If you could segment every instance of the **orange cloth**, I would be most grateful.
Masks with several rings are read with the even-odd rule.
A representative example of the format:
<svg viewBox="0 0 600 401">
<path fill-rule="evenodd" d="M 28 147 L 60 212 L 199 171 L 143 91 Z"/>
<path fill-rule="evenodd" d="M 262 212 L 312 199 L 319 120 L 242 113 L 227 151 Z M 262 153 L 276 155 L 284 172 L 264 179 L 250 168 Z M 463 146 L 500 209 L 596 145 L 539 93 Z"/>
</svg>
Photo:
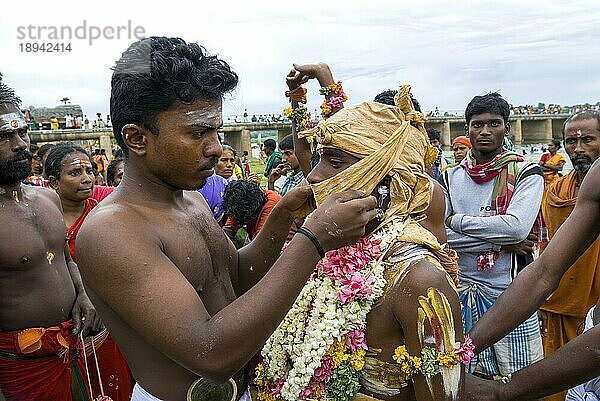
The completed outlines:
<svg viewBox="0 0 600 401">
<path fill-rule="evenodd" d="M 565 159 L 560 154 L 556 153 L 555 155 L 548 158 L 543 157 L 547 154 L 542 155 L 541 161 L 544 160 L 546 165 L 555 167 L 556 166 L 566 163 Z M 555 181 L 559 177 L 558 172 L 554 171 L 545 171 L 543 172 L 545 183 L 546 188 Z"/>
<path fill-rule="evenodd" d="M 281 198 L 281 197 L 277 192 L 269 190 L 264 190 L 267 200 L 261 209 L 258 216 L 256 220 L 252 220 L 247 223 L 247 231 L 249 239 L 254 239 L 263 226 L 272 210 L 277 203 Z M 240 226 L 236 219 L 231 217 L 228 217 L 225 225 L 231 227 L 234 231 L 239 229 Z"/>
<path fill-rule="evenodd" d="M 19 401 L 23 400 L 34 401 L 72 401 L 74 395 L 76 399 L 87 399 L 87 393 L 81 375 L 84 368 L 81 353 L 81 346 L 76 335 L 72 334 L 72 321 L 66 321 L 52 327 L 46 328 L 38 327 L 8 332 L 0 331 L 0 389 L 7 401 Z"/>
<path fill-rule="evenodd" d="M 558 288 L 542 306 L 543 310 L 584 319 L 588 311 L 597 301 L 600 294 L 600 239 L 597 239 L 576 262 L 570 267 L 561 280 Z M 546 202 L 543 206 L 545 220 L 548 228 L 549 235 L 551 239 L 558 229 L 571 213 L 575 204 L 576 172 L 572 171 L 568 175 L 558 178 L 548 189 Z"/>
<path fill-rule="evenodd" d="M 546 357 L 554 352 L 571 340 L 576 337 L 588 311 L 597 301 L 600 294 L 600 238 L 598 238 L 576 262 L 570 267 L 561 280 L 558 288 L 540 308 L 547 312 L 547 333 L 543 338 L 544 353 Z M 549 237 L 552 238 L 561 225 L 568 217 L 574 208 L 576 201 L 575 193 L 577 180 L 577 172 L 573 171 L 563 177 L 557 178 L 546 190 L 546 201 L 541 205 L 548 230 Z M 565 399 L 566 391 L 545 398 L 546 401 L 561 401 Z"/>
<path fill-rule="evenodd" d="M 466 136 L 462 135 L 457 137 L 453 140 L 451 145 L 453 146 L 458 143 L 462 144 L 468 147 L 468 148 L 472 148 L 472 145 L 469 138 Z"/>
</svg>

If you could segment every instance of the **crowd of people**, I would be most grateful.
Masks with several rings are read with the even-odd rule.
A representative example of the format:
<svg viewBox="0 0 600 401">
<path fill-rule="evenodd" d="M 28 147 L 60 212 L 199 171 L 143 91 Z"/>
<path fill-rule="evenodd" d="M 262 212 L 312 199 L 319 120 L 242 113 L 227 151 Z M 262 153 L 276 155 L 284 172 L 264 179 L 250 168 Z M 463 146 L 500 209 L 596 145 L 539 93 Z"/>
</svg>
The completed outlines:
<svg viewBox="0 0 600 401">
<path fill-rule="evenodd" d="M 600 399 L 600 334 L 596 309 L 600 288 L 600 112 L 590 109 L 572 114 L 563 125 L 562 140 L 554 139 L 538 163 L 529 162 L 509 148 L 511 105 L 497 93 L 478 95 L 465 103 L 465 133 L 452 141 L 453 161 L 442 156 L 439 131 L 425 128 L 425 118 L 407 83 L 375 95 L 373 101 L 349 105 L 349 96 L 326 63 L 295 65 L 285 78 L 291 134 L 278 141 L 264 141 L 264 170 L 252 170 L 248 153 L 221 141 L 222 97 L 237 86 L 238 76 L 225 61 L 207 53 L 203 47 L 176 38 L 152 37 L 133 43 L 115 64 L 111 81 L 112 130 L 120 149 L 110 161 L 104 149 L 87 150 L 73 143 L 32 145 L 16 92 L 0 81 L 0 214 L 4 220 L 0 258 L 0 400 L 178 401 L 191 400 L 334 400 L 338 401 L 417 400 L 521 400 L 542 398 L 571 401 Z M 308 115 L 306 85 L 317 83 L 323 96 L 320 121 Z M 563 175 L 566 160 L 557 152 L 563 145 L 574 169 Z"/>
</svg>

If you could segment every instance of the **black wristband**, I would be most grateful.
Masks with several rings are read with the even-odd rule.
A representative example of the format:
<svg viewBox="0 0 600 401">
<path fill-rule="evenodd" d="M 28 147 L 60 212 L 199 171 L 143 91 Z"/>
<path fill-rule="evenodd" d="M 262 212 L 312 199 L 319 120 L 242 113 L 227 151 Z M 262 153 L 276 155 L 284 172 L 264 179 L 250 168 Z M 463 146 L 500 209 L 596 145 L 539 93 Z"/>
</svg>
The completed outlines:
<svg viewBox="0 0 600 401">
<path fill-rule="evenodd" d="M 305 236 L 312 242 L 321 258 L 325 258 L 325 253 L 319 241 L 312 231 L 311 231 L 307 228 L 303 226 L 302 226 L 297 229 L 297 233 L 301 233 Z"/>
</svg>

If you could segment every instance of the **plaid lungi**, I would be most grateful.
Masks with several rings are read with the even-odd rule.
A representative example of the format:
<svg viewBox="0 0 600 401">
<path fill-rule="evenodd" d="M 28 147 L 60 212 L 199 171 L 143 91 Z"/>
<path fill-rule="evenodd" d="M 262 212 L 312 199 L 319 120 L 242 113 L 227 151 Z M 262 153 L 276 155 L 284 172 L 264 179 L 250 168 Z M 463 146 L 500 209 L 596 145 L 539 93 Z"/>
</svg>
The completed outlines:
<svg viewBox="0 0 600 401">
<path fill-rule="evenodd" d="M 505 376 L 523 368 L 543 358 L 543 350 L 538 318 L 536 313 L 499 341 L 473 358 L 468 367 L 469 373 L 477 373 L 490 376 L 495 375 Z M 490 308 L 497 298 L 485 294 L 476 284 L 468 283 L 461 283 L 458 288 L 460 301 L 462 305 L 462 313 L 463 325 L 465 332 L 469 331 L 477 320 Z"/>
</svg>

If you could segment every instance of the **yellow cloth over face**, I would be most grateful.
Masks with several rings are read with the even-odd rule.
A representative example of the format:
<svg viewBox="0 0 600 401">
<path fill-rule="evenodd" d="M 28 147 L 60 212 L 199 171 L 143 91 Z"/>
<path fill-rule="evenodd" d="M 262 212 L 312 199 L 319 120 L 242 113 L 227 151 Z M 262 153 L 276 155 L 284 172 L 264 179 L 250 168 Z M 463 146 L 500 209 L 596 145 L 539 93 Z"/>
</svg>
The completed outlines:
<svg viewBox="0 0 600 401">
<path fill-rule="evenodd" d="M 396 107 L 373 102 L 365 102 L 342 109 L 328 119 L 320 121 L 316 127 L 299 133 L 299 138 L 313 136 L 320 146 L 334 148 L 347 152 L 361 160 L 333 177 L 311 186 L 318 206 L 331 194 L 350 189 L 361 190 L 370 195 L 382 179 L 387 175 L 391 176 L 390 195 L 391 200 L 389 207 L 385 213 L 384 220 L 392 216 L 413 215 L 420 214 L 427 209 L 430 197 L 430 182 L 424 168 L 429 168 L 437 156 L 437 149 L 430 144 L 423 124 L 425 120 L 424 116 L 415 110 L 409 95 L 411 85 L 402 85 L 395 98 Z"/>
</svg>

